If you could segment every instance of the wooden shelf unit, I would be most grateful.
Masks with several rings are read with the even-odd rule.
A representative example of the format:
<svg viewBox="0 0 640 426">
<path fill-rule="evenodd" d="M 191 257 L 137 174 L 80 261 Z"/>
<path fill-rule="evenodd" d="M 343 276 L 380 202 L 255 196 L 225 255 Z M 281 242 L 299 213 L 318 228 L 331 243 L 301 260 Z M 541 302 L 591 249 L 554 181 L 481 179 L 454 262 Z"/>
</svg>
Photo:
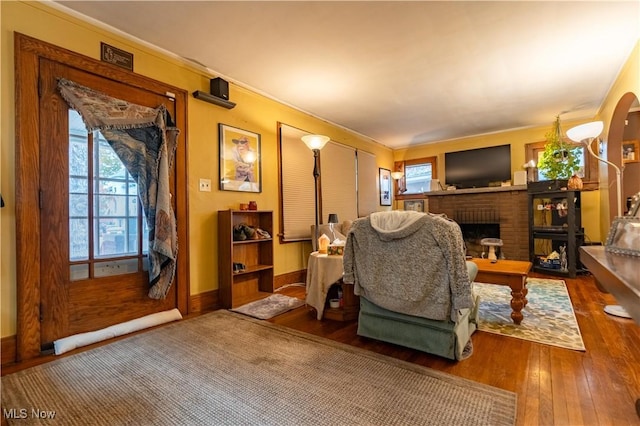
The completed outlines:
<svg viewBox="0 0 640 426">
<path fill-rule="evenodd" d="M 534 271 L 549 274 L 562 276 L 575 277 L 577 273 L 586 272 L 579 260 L 579 249 L 584 243 L 584 231 L 581 225 L 581 191 L 569 190 L 555 190 L 557 191 L 528 192 L 529 206 L 529 243 L 530 261 L 532 262 Z M 560 245 L 566 246 L 567 264 L 566 270 L 554 267 L 547 267 L 541 263 L 540 257 L 548 254 L 553 250 L 558 251 Z M 553 206 L 566 201 L 566 216 L 560 217 L 557 209 Z M 541 241 L 551 245 L 547 253 L 538 253 Z M 549 205 L 551 209 L 538 209 L 539 205 L 544 206 Z"/>
<path fill-rule="evenodd" d="M 200 100 L 228 109 L 233 109 L 236 105 L 235 103 L 218 97 L 202 91 L 193 91 L 193 97 Z"/>
<path fill-rule="evenodd" d="M 221 306 L 225 308 L 234 308 L 242 305 L 268 296 L 273 293 L 274 279 L 273 256 L 273 238 L 266 238 L 238 241 L 233 241 L 233 229 L 236 225 L 245 224 L 254 228 L 260 228 L 273 236 L 273 211 L 262 211 L 220 210 L 218 214 L 218 251 L 219 295 Z M 233 263 L 241 263 L 245 265 L 245 270 L 240 272 L 234 272 Z"/>
</svg>

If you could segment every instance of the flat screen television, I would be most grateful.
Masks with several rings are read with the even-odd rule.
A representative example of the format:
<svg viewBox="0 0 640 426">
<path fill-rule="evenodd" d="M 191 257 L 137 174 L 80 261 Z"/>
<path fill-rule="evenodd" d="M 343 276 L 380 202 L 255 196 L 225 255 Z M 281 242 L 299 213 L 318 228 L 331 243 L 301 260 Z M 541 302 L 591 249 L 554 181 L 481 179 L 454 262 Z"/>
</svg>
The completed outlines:
<svg viewBox="0 0 640 426">
<path fill-rule="evenodd" d="M 469 150 L 445 153 L 445 181 L 448 186 L 454 186 L 459 189 L 487 187 L 492 186 L 500 186 L 501 182 L 511 180 L 511 164 L 510 145 L 503 145 Z"/>
</svg>

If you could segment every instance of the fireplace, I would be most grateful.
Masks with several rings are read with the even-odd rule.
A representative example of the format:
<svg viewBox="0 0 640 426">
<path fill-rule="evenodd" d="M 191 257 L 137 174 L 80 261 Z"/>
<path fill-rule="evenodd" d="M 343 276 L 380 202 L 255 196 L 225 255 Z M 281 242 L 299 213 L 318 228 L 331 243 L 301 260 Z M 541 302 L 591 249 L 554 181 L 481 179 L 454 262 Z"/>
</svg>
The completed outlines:
<svg viewBox="0 0 640 426">
<path fill-rule="evenodd" d="M 529 239 L 528 230 L 529 226 L 527 192 L 526 187 L 503 187 L 434 192 L 426 194 L 428 211 L 432 213 L 444 214 L 448 217 L 454 219 L 461 227 L 469 227 L 471 232 L 476 234 L 475 239 L 486 234 L 485 238 L 500 238 L 503 242 L 503 246 L 499 249 L 506 259 L 529 261 Z M 488 229 L 473 229 L 480 225 L 487 225 Z M 467 249 L 471 248 L 471 243 L 467 242 Z M 477 251 L 482 254 L 482 246 Z M 490 229 L 497 225 L 497 229 Z"/>
<path fill-rule="evenodd" d="M 481 240 L 485 238 L 500 238 L 500 216 L 498 211 L 493 208 L 486 208 L 467 207 L 455 209 L 454 220 L 460 225 L 465 243 L 466 249 L 466 254 L 475 257 L 481 257 L 485 248 L 481 244 Z"/>
<path fill-rule="evenodd" d="M 464 224 L 460 224 L 466 249 L 466 255 L 478 258 L 482 257 L 482 253 L 485 252 L 485 258 L 488 252 L 487 248 L 481 245 L 481 240 L 485 238 L 500 238 L 500 227 L 499 223 L 478 223 Z"/>
</svg>

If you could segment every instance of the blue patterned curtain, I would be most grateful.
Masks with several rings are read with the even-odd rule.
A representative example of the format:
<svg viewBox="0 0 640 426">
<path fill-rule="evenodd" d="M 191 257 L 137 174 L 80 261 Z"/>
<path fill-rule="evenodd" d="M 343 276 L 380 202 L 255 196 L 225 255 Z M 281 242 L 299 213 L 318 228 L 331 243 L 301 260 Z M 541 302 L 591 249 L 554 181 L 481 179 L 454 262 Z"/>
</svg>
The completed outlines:
<svg viewBox="0 0 640 426">
<path fill-rule="evenodd" d="M 156 299 L 165 299 L 174 279 L 177 255 L 177 233 L 175 216 L 172 208 L 169 181 L 169 175 L 176 147 L 179 130 L 174 127 L 164 105 L 152 108 L 134 104 L 115 98 L 65 79 L 59 78 L 58 89 L 65 100 L 81 115 L 88 131 L 99 130 L 103 135 L 137 183 L 138 190 L 149 232 L 149 276 L 150 282 L 149 297 Z"/>
</svg>

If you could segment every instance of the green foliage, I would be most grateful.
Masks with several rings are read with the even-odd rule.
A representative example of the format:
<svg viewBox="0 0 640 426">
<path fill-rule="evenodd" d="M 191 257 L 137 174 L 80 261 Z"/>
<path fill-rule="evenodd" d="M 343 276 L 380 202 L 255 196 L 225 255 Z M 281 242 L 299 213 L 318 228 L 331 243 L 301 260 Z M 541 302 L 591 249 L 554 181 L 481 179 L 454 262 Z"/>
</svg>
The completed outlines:
<svg viewBox="0 0 640 426">
<path fill-rule="evenodd" d="M 104 178 L 117 177 L 126 177 L 125 168 L 122 162 L 110 145 L 105 141 L 100 141 L 99 160 L 99 175 Z"/>
<path fill-rule="evenodd" d="M 552 131 L 545 134 L 546 140 L 545 148 L 542 157 L 538 163 L 538 167 L 548 179 L 568 179 L 579 170 L 579 157 L 580 147 L 563 141 L 561 135 L 559 115 L 557 116 Z"/>
</svg>

